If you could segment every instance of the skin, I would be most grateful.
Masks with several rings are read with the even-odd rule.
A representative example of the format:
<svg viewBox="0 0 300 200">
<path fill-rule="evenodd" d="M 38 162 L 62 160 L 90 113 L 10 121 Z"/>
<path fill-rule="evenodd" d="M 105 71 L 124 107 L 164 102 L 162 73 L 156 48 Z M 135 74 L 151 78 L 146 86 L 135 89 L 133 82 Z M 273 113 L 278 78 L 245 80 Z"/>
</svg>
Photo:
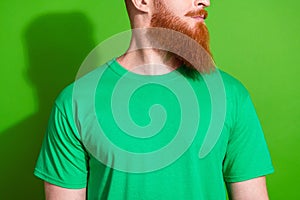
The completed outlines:
<svg viewBox="0 0 300 200">
<path fill-rule="evenodd" d="M 266 176 L 256 178 L 245 181 L 233 183 L 226 183 L 227 191 L 228 191 L 229 199 L 234 200 L 267 200 L 269 199 L 266 184 Z"/>
<path fill-rule="evenodd" d="M 168 73 L 180 66 L 180 61 L 173 57 L 166 59 L 168 53 L 151 49 L 143 49 L 131 52 L 132 49 L 138 44 L 146 42 L 143 37 L 138 37 L 133 34 L 129 49 L 126 53 L 117 59 L 120 64 L 127 69 L 136 73 L 151 75 L 158 75 Z M 233 183 L 226 183 L 226 187 L 229 195 L 229 199 L 236 200 L 269 200 L 266 184 L 266 178 L 264 176 L 245 181 Z M 210 5 L 210 0 L 160 0 L 163 4 L 167 5 L 169 11 L 175 16 L 179 17 L 182 21 L 187 23 L 191 28 L 195 27 L 197 23 L 201 22 L 204 23 L 203 19 L 196 18 L 185 16 L 186 13 L 206 8 Z M 154 0 L 126 0 L 126 3 L 132 27 L 133 28 L 144 28 L 151 27 L 151 17 L 155 12 Z M 56 186 L 49 183 L 45 182 L 45 188 L 46 200 L 82 200 L 86 199 L 86 188 L 80 189 L 67 189 Z M 152 63 L 160 64 L 159 67 L 155 67 Z"/>
<path fill-rule="evenodd" d="M 181 62 L 177 59 L 172 56 L 170 60 L 165 58 L 168 56 L 167 52 L 159 51 L 155 49 L 142 49 L 138 51 L 134 51 L 135 47 L 139 44 L 147 44 L 145 37 L 138 37 L 133 34 L 131 41 L 130 46 L 127 52 L 122 56 L 117 59 L 120 64 L 127 69 L 136 73 L 142 74 L 153 75 L 159 75 L 167 73 L 175 69 L 181 65 Z M 190 28 L 195 28 L 200 21 L 203 21 L 203 19 L 188 17 L 190 16 L 185 16 L 188 12 L 200 10 L 210 5 L 210 0 L 180 0 L 172 1 L 172 3 L 168 0 L 160 0 L 161 3 L 165 5 L 170 13 L 177 17 L 181 19 L 182 22 L 190 26 Z M 156 8 L 153 0 L 127 0 L 127 7 L 132 27 L 133 29 L 142 28 L 147 28 L 151 27 L 151 20 L 156 11 Z M 157 67 L 157 65 L 153 65 L 154 63 L 159 65 L 161 67 Z"/>
<path fill-rule="evenodd" d="M 86 188 L 78 189 L 68 189 L 57 186 L 46 182 L 44 182 L 45 194 L 45 199 L 48 200 L 85 200 L 86 198 Z"/>
</svg>

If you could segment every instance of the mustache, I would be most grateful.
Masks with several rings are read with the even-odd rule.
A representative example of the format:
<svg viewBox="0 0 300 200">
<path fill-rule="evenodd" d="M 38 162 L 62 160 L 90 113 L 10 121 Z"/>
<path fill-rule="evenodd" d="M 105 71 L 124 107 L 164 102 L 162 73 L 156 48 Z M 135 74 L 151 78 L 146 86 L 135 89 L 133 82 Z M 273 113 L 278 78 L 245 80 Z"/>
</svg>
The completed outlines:
<svg viewBox="0 0 300 200">
<path fill-rule="evenodd" d="M 204 20 L 205 19 L 208 17 L 208 12 L 206 10 L 202 9 L 200 10 L 196 10 L 190 11 L 184 15 L 188 17 L 193 17 L 202 16 Z"/>
</svg>

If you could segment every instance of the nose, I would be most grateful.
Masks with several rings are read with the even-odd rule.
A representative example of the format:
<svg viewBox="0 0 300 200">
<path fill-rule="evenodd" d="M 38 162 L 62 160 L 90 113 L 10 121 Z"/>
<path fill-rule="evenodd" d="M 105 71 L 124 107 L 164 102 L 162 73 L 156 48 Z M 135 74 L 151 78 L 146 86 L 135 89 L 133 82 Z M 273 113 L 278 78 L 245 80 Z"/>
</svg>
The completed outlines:
<svg viewBox="0 0 300 200">
<path fill-rule="evenodd" d="M 209 7 L 210 5 L 210 0 L 194 0 L 194 5 L 197 7 Z"/>
</svg>

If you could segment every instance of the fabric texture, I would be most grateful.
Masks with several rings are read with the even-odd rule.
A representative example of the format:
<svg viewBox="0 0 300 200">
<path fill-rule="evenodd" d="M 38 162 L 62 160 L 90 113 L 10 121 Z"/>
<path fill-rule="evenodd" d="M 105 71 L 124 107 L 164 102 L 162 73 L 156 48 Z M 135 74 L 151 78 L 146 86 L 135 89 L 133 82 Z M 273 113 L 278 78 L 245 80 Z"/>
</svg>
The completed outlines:
<svg viewBox="0 0 300 200">
<path fill-rule="evenodd" d="M 226 190 L 224 182 L 238 182 L 266 175 L 274 172 L 270 156 L 262 129 L 247 89 L 237 80 L 223 71 L 218 70 L 224 83 L 226 108 L 225 118 L 222 130 L 209 154 L 202 158 L 198 157 L 200 150 L 212 120 L 212 105 L 211 94 L 203 76 L 199 74 L 197 79 L 192 79 L 183 75 L 182 67 L 163 75 L 141 75 L 128 71 L 114 59 L 92 71 L 65 88 L 57 98 L 51 113 L 48 126 L 34 172 L 36 176 L 48 182 L 61 187 L 77 189 L 87 187 L 87 199 L 146 199 L 174 199 L 207 200 L 226 199 Z M 156 156 L 151 159 L 141 157 L 138 162 L 132 157 L 123 157 L 120 148 L 131 155 L 142 154 L 149 157 L 149 152 Z M 198 101 L 194 108 L 193 97 L 187 95 L 190 88 Z M 130 93 L 126 88 L 133 88 L 134 92 Z M 177 131 L 184 126 L 183 134 Z M 216 114 L 223 111 L 215 110 Z M 199 120 L 196 112 L 199 111 Z M 135 135 L 130 134 L 131 129 Z M 217 72 L 212 72 L 208 77 Z M 171 152 L 168 148 L 174 148 Z"/>
</svg>

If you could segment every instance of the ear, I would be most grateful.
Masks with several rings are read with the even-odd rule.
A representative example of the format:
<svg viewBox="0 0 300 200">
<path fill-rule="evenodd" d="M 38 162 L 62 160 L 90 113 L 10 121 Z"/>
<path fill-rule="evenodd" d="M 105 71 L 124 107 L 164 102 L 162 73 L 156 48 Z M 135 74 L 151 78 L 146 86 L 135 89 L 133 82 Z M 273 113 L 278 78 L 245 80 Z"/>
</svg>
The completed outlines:
<svg viewBox="0 0 300 200">
<path fill-rule="evenodd" d="M 132 3 L 136 9 L 142 12 L 147 12 L 145 13 L 149 12 L 150 8 L 150 3 L 149 1 L 151 0 L 131 0 L 132 2 Z"/>
</svg>

